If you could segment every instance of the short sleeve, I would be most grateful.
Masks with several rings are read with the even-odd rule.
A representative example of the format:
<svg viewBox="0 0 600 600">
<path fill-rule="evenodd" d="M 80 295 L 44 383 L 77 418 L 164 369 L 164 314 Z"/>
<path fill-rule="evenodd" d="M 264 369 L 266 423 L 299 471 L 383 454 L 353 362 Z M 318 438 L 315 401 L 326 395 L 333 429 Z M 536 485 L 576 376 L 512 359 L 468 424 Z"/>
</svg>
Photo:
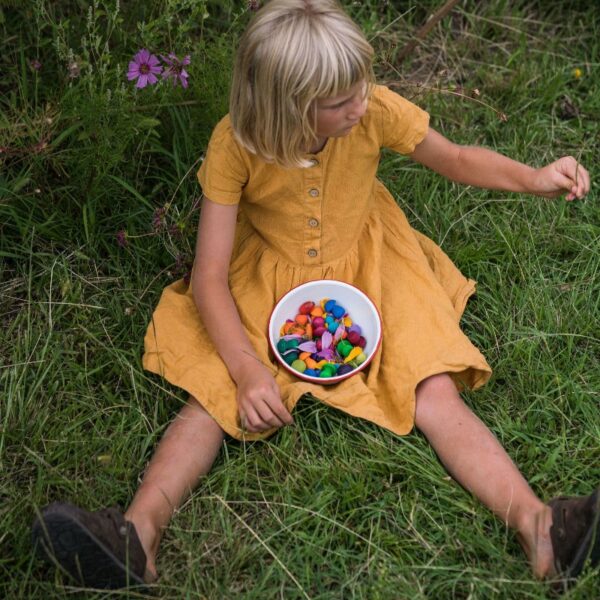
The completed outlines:
<svg viewBox="0 0 600 600">
<path fill-rule="evenodd" d="M 248 164 L 244 159 L 244 152 L 234 137 L 229 117 L 225 116 L 216 126 L 211 136 L 205 158 L 197 174 L 198 180 L 202 188 L 203 194 L 210 200 L 219 204 L 234 205 L 239 203 L 242 191 L 248 180 Z"/>
<path fill-rule="evenodd" d="M 384 86 L 376 86 L 373 99 L 380 104 L 382 145 L 402 154 L 411 154 L 415 148 L 426 136 L 429 125 L 429 114 L 411 102 Z"/>
</svg>

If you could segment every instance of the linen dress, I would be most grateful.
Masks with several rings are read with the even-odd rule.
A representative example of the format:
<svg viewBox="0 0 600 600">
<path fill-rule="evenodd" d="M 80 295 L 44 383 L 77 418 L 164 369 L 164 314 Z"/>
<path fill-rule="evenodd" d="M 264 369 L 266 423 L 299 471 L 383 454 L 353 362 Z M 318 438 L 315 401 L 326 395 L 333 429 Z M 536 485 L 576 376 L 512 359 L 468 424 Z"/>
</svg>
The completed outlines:
<svg viewBox="0 0 600 600">
<path fill-rule="evenodd" d="M 333 407 L 375 423 L 398 434 L 408 434 L 414 423 L 416 385 L 428 376 L 449 371 L 458 388 L 478 388 L 488 380 L 492 372 L 481 353 L 460 330 L 459 321 L 469 297 L 475 292 L 475 282 L 464 277 L 437 244 L 413 229 L 385 186 L 375 177 L 382 146 L 409 155 L 428 132 L 429 114 L 384 86 L 375 86 L 363 118 L 346 137 L 330 138 L 321 152 L 307 156 L 312 166 L 304 168 L 284 168 L 265 162 L 242 147 L 234 136 L 228 115 L 214 129 L 198 178 L 205 196 L 217 204 L 239 205 L 235 239 L 229 273 L 229 286 L 246 331 L 261 362 L 271 365 L 284 405 L 291 411 L 305 392 Z M 267 328 L 270 313 L 278 299 L 295 286 L 314 279 L 336 279 L 353 284 L 364 291 L 381 311 L 383 330 L 381 347 L 367 369 L 335 385 L 325 386 L 299 380 L 275 362 L 268 345 Z M 274 430 L 261 433 L 243 432 L 236 403 L 236 387 L 202 324 L 189 287 L 182 279 L 165 288 L 145 335 L 144 367 L 191 393 L 227 433 L 238 439 L 267 438 Z"/>
</svg>

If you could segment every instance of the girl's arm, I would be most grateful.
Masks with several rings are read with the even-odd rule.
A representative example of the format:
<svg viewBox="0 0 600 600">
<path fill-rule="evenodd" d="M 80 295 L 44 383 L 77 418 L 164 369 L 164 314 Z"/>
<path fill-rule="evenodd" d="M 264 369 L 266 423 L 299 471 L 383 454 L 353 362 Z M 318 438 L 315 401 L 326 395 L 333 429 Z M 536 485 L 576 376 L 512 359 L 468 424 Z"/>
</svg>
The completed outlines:
<svg viewBox="0 0 600 600">
<path fill-rule="evenodd" d="M 557 197 L 566 192 L 566 200 L 584 197 L 589 191 L 590 181 L 588 172 L 572 157 L 564 157 L 542 168 L 536 169 L 485 148 L 472 146 L 462 146 L 453 143 L 434 130 L 430 128 L 427 135 L 410 156 L 415 160 L 454 181 L 484 188 L 518 192 L 525 192 L 547 197 Z"/>
<path fill-rule="evenodd" d="M 228 284 L 228 274 L 236 226 L 237 206 L 226 206 L 213 203 L 204 196 L 197 238 L 195 263 L 191 285 L 194 299 L 204 326 L 237 386 L 237 399 L 242 425 L 250 431 L 257 432 L 291 423 L 292 417 L 281 401 L 279 389 L 270 371 L 260 361 L 244 330 Z"/>
</svg>

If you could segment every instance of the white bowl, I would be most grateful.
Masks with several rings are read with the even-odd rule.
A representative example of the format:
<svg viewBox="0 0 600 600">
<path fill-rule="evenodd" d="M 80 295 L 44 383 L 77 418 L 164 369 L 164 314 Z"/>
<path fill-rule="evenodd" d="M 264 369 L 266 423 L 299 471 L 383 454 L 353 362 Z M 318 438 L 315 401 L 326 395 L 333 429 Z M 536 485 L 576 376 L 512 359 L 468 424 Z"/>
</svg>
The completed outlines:
<svg viewBox="0 0 600 600">
<path fill-rule="evenodd" d="M 361 290 L 347 283 L 335 280 L 315 280 L 300 285 L 287 292 L 276 304 L 271 314 L 268 329 L 269 341 L 273 354 L 283 367 L 300 379 L 323 385 L 334 384 L 354 375 L 364 369 L 372 360 L 380 346 L 382 334 L 381 319 L 378 311 L 374 304 Z M 297 371 L 287 364 L 277 350 L 277 344 L 280 338 L 280 329 L 287 319 L 294 320 L 299 311 L 299 307 L 305 302 L 312 301 L 317 304 L 324 298 L 335 300 L 340 305 L 345 308 L 353 323 L 359 325 L 366 342 L 364 351 L 368 358 L 360 365 L 347 374 L 326 378 L 311 376 Z"/>
</svg>

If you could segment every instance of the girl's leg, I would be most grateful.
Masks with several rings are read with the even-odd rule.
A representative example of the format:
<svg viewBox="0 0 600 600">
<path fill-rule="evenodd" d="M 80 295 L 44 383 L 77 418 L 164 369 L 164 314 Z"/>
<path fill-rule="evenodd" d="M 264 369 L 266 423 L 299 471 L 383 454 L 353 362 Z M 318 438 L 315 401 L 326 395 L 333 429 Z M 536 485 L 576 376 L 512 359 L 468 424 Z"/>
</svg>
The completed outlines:
<svg viewBox="0 0 600 600">
<path fill-rule="evenodd" d="M 168 428 L 151 460 L 143 478 L 142 482 L 125 514 L 127 520 L 133 522 L 147 557 L 147 579 L 154 579 L 156 575 L 155 561 L 161 536 L 173 513 L 196 486 L 200 477 L 208 473 L 217 455 L 225 434 L 221 428 L 192 396 Z"/>
<path fill-rule="evenodd" d="M 517 530 L 519 539 L 529 559 L 536 577 L 546 577 L 554 574 L 552 545 L 549 532 L 552 521 L 551 509 L 535 495 L 524 478 L 490 430 L 476 417 L 462 401 L 451 378 L 446 373 L 428 378 L 417 386 L 415 424 L 424 434 L 451 475 L 508 525 Z"/>
</svg>

